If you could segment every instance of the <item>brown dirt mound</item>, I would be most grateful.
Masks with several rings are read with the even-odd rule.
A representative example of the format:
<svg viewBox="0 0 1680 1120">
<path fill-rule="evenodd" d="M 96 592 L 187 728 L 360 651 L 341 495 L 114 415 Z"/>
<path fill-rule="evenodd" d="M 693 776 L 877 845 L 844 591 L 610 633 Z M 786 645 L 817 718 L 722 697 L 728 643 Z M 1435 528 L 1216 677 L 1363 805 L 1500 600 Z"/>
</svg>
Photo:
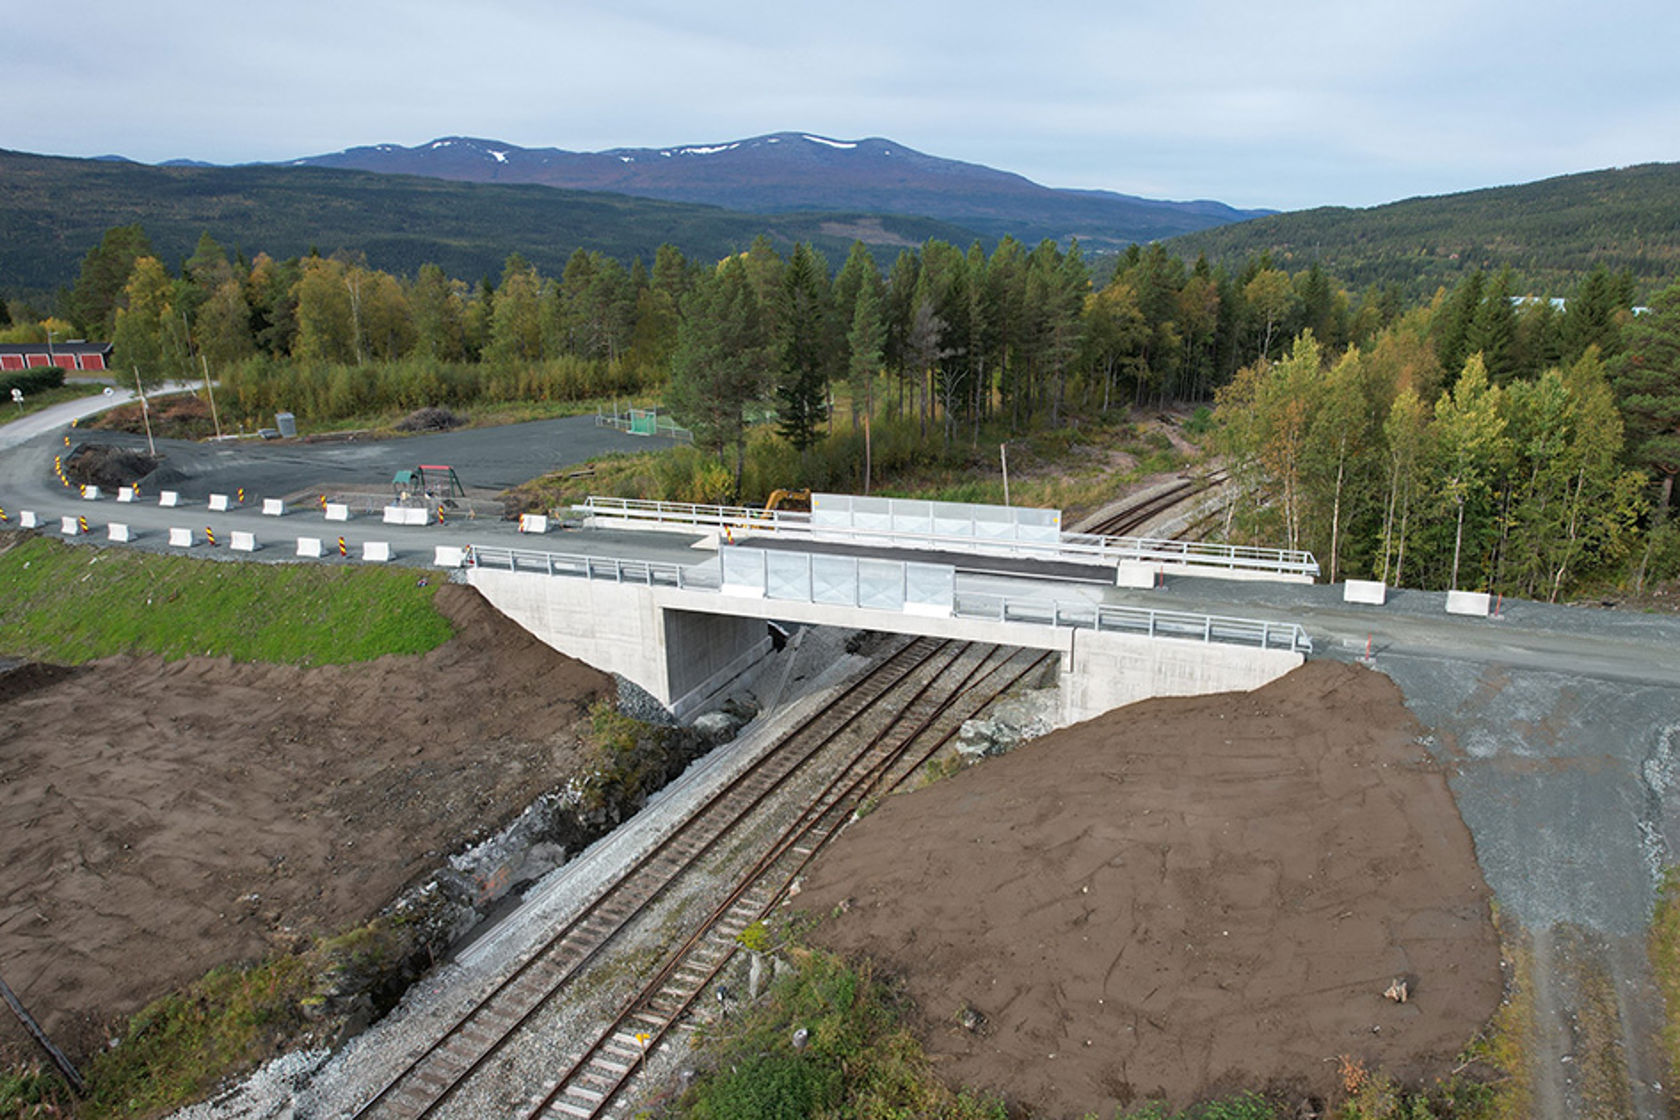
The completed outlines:
<svg viewBox="0 0 1680 1120">
<path fill-rule="evenodd" d="M 208 659 L 114 658 L 98 661 L 0 701 L 0 973 L 61 1043 L 81 1055 L 102 1040 L 104 1024 L 212 968 L 288 946 L 304 934 L 335 931 L 365 920 L 475 831 L 499 825 L 571 772 L 577 761 L 577 724 L 589 701 L 612 690 L 610 678 L 545 646 L 490 607 L 474 590 L 449 585 L 436 601 L 457 627 L 456 637 L 428 655 L 309 669 Z M 25 1038 L 8 1014 L 0 1017 L 0 1056 L 30 1056 Z"/>
<path fill-rule="evenodd" d="M 130 485 L 150 474 L 162 460 L 144 452 L 101 444 L 85 444 L 78 447 L 65 463 L 65 472 L 72 481 L 82 485 L 90 484 L 113 490 Z"/>
<path fill-rule="evenodd" d="M 1417 740 L 1419 730 L 1389 678 L 1355 667 L 1314 661 L 1255 693 L 1143 702 L 1068 729 L 885 805 L 852 826 L 809 876 L 798 905 L 827 917 L 813 936 L 833 949 L 867 953 L 902 974 L 925 1019 L 923 1037 L 952 1082 L 992 1089 L 1048 1115 L 1106 1114 L 1146 1097 L 1163 1096 L 1175 1107 L 1247 1087 L 1332 1097 L 1339 1055 L 1349 1055 L 1410 1081 L 1448 1073 L 1459 1050 L 1496 1010 L 1501 994 L 1500 958 L 1485 885 L 1446 779 Z M 1409 979 L 1412 999 L 1400 1006 L 1382 995 L 1399 976 Z M 967 1007 L 985 1016 L 978 1033 L 959 1025 Z"/>
</svg>

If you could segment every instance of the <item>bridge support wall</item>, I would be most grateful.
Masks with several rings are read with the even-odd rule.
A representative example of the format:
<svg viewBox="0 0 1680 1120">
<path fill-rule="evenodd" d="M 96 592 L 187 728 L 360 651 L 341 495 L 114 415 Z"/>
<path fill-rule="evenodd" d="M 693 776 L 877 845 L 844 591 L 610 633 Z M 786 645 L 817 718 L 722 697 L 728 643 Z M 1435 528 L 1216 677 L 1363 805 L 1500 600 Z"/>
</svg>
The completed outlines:
<svg viewBox="0 0 1680 1120">
<path fill-rule="evenodd" d="M 606 672 L 618 673 L 643 688 L 682 719 L 729 685 L 771 650 L 766 624 L 758 619 L 682 610 L 658 603 L 648 587 L 595 580 L 566 579 L 470 568 L 466 579 L 495 607 L 550 646 Z"/>
<path fill-rule="evenodd" d="M 466 578 L 496 607 L 552 647 L 605 671 L 619 673 L 647 690 L 682 719 L 758 662 L 771 648 L 764 619 L 847 628 L 865 628 L 1053 650 L 1061 654 L 1062 723 L 1078 722 L 1140 699 L 1252 690 L 1302 664 L 1302 654 L 1289 651 L 1027 623 L 916 615 L 839 606 L 722 595 L 718 593 L 472 568 Z"/>
<path fill-rule="evenodd" d="M 1061 683 L 1063 723 L 1079 722 L 1135 701 L 1156 697 L 1201 695 L 1230 691 L 1249 691 L 1278 678 L 1304 662 L 1301 653 L 1165 638 L 1153 638 L 1084 629 L 1072 631 L 1072 649 L 1063 659 Z"/>
</svg>

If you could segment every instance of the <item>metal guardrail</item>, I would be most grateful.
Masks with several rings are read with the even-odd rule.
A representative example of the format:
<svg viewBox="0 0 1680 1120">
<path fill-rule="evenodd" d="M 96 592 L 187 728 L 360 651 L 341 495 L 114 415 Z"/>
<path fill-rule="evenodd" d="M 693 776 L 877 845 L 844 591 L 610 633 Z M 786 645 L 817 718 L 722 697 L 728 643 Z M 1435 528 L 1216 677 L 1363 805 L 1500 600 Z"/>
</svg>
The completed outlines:
<svg viewBox="0 0 1680 1120">
<path fill-rule="evenodd" d="M 960 591 L 955 594 L 951 617 L 1064 627 L 1290 651 L 1310 656 L 1314 645 L 1299 624 L 1092 603 L 1037 599 Z M 476 545 L 469 546 L 464 562 L 469 567 L 674 588 L 721 594 L 720 577 L 697 567 L 667 562 L 635 560 Z"/>
<path fill-rule="evenodd" d="M 1057 542 L 982 538 L 913 531 L 812 526 L 810 513 L 592 496 L 571 508 L 581 514 L 676 525 L 819 534 L 826 539 L 922 546 L 950 550 L 1013 555 L 1108 564 L 1130 561 L 1178 564 L 1235 571 L 1263 571 L 1317 577 L 1321 569 L 1311 552 L 1303 551 L 1145 537 L 1117 537 L 1063 532 Z"/>
<path fill-rule="evenodd" d="M 1094 603 L 1028 599 L 984 593 L 957 593 L 953 610 L 954 617 L 1029 623 L 1158 637 L 1165 637 L 1284 650 L 1310 655 L 1314 644 L 1299 624 Z"/>
<path fill-rule="evenodd" d="M 600 516 L 657 523 L 710 528 L 732 528 L 771 531 L 784 528 L 809 531 L 810 513 L 778 510 L 768 511 L 762 508 L 665 502 L 590 496 L 583 503 L 573 505 L 573 511 L 588 516 Z"/>
<path fill-rule="evenodd" d="M 463 566 L 554 576 L 561 576 L 704 591 L 719 591 L 719 581 L 715 576 L 676 563 L 538 551 L 497 546 L 468 545 Z"/>
</svg>

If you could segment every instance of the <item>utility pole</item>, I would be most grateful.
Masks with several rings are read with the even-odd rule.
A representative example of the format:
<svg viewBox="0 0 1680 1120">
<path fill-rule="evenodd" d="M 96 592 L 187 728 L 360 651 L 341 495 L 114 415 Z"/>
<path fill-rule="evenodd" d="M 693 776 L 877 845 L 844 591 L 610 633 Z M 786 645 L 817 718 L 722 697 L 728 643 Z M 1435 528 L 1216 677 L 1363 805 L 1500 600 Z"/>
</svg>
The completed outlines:
<svg viewBox="0 0 1680 1120">
<path fill-rule="evenodd" d="M 213 388 L 208 369 L 207 360 L 201 351 L 200 356 L 210 405 L 212 409 L 213 422 L 215 426 L 216 437 L 219 442 L 222 437 L 217 411 L 214 399 Z"/>
<path fill-rule="evenodd" d="M 155 444 L 149 422 L 149 403 L 143 388 L 136 365 L 134 371 L 137 391 L 142 405 L 143 419 L 147 435 L 149 452 L 154 459 L 156 458 Z"/>
</svg>

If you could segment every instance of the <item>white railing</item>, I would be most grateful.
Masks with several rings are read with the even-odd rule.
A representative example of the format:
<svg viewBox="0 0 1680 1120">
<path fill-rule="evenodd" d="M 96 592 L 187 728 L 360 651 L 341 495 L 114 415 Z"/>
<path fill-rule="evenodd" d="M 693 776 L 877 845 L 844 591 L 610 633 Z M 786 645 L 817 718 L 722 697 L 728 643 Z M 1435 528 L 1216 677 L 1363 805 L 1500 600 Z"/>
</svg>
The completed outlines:
<svg viewBox="0 0 1680 1120">
<path fill-rule="evenodd" d="M 1118 537 L 1063 532 L 1056 541 L 1038 541 L 943 534 L 913 530 L 812 525 L 810 513 L 591 496 L 572 509 L 581 514 L 660 524 L 721 529 L 807 533 L 824 539 L 984 554 L 1024 556 L 1041 559 L 1107 564 L 1129 561 L 1183 565 L 1203 570 L 1259 571 L 1316 578 L 1321 570 L 1311 552 L 1160 538 Z"/>
<path fill-rule="evenodd" d="M 810 530 L 810 514 L 805 512 L 776 510 L 768 511 L 761 508 L 668 502 L 591 496 L 571 509 L 584 515 L 654 523 L 722 529 L 727 528 L 767 531 L 782 529 Z"/>
<path fill-rule="evenodd" d="M 1310 656 L 1314 644 L 1299 624 L 1073 601 L 1050 600 L 958 591 L 953 598 L 952 617 L 1073 628 L 1291 651 Z M 721 593 L 721 579 L 717 573 L 677 563 L 555 553 L 492 546 L 470 545 L 463 562 L 469 567 L 675 588 L 698 592 Z"/>
<path fill-rule="evenodd" d="M 464 560 L 464 566 L 519 572 L 698 590 L 718 591 L 718 580 L 714 575 L 676 563 L 561 553 L 483 545 L 469 545 Z"/>
<path fill-rule="evenodd" d="M 955 599 L 953 616 L 1004 622 L 1022 622 L 1094 630 L 1286 650 L 1310 655 L 1314 644 L 1299 624 L 1076 601 L 1029 599 L 985 593 L 959 592 Z"/>
<path fill-rule="evenodd" d="M 596 427 L 611 427 L 631 435 L 664 436 L 678 441 L 693 444 L 693 434 L 691 430 L 679 426 L 669 419 L 659 414 L 657 409 L 630 409 L 620 414 L 615 400 L 613 412 L 609 415 L 597 405 Z"/>
</svg>

